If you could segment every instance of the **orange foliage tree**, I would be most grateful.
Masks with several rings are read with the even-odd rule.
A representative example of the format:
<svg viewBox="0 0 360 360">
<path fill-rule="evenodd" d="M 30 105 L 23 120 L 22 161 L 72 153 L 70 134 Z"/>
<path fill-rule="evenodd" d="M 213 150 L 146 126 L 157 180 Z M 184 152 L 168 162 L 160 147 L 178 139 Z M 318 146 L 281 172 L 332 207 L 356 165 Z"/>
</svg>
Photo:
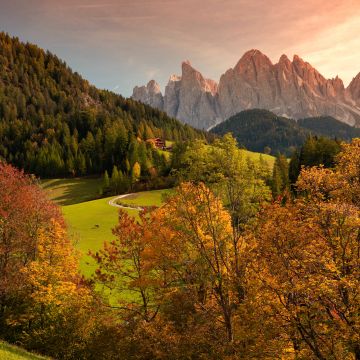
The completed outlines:
<svg viewBox="0 0 360 360">
<path fill-rule="evenodd" d="M 66 234 L 63 218 L 58 208 L 46 199 L 45 194 L 30 177 L 10 166 L 0 163 L 0 335 L 10 341 L 15 341 L 30 349 L 59 358 L 78 358 L 83 353 L 95 324 L 94 311 L 96 302 L 90 289 L 78 274 L 78 261 L 76 252 Z"/>
<path fill-rule="evenodd" d="M 267 301 L 276 325 L 284 329 L 297 358 L 335 359 L 360 359 L 360 232 L 360 139 L 343 146 L 343 150 L 337 160 L 337 165 L 334 170 L 319 168 L 303 169 L 297 184 L 297 188 L 301 195 L 298 199 L 283 206 L 274 204 L 261 214 L 254 236 L 257 244 L 257 256 L 253 262 L 255 271 L 262 283 L 261 290 Z"/>
</svg>

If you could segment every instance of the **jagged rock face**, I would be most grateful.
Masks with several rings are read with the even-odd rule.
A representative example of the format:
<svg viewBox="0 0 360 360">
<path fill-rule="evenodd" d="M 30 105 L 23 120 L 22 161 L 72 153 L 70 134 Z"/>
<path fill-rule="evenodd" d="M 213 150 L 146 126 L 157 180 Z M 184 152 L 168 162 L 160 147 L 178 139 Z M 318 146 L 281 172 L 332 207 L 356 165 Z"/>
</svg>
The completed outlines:
<svg viewBox="0 0 360 360">
<path fill-rule="evenodd" d="M 215 97 L 217 86 L 217 84 L 212 81 L 207 80 L 187 62 L 183 62 L 182 67 L 182 72 L 181 81 L 179 82 L 178 103 L 178 107 L 176 115 L 177 118 L 198 128 L 202 128 L 206 129 L 216 122 L 217 115 L 216 110 L 216 102 Z M 167 100 L 171 97 L 166 93 L 165 95 Z"/>
<path fill-rule="evenodd" d="M 297 119 L 301 118 L 325 115 L 332 116 L 351 125 L 360 125 L 360 74 L 353 80 L 347 89 L 338 77 L 329 80 L 324 78 L 316 69 L 296 55 L 291 62 L 286 55 L 282 55 L 278 63 L 272 64 L 269 58 L 256 49 L 246 52 L 234 68 L 227 71 L 221 76 L 219 85 L 214 81 L 206 79 L 187 62 L 182 63 L 182 75 L 171 77 L 165 91 L 162 109 L 170 115 L 175 117 L 198 128 L 210 128 L 218 123 L 243 110 L 254 108 L 261 108 L 269 110 L 279 115 Z M 149 96 L 148 85 L 146 91 L 142 88 L 135 88 L 133 98 L 155 106 L 153 97 Z"/>
<path fill-rule="evenodd" d="M 349 96 L 354 102 L 356 105 L 360 107 L 360 73 L 352 80 L 347 89 Z"/>
<path fill-rule="evenodd" d="M 160 88 L 159 84 L 153 80 L 152 80 L 148 82 L 147 86 L 136 87 L 134 88 L 132 98 L 134 99 L 150 105 L 161 110 L 163 110 L 164 104 L 163 97 Z"/>
</svg>

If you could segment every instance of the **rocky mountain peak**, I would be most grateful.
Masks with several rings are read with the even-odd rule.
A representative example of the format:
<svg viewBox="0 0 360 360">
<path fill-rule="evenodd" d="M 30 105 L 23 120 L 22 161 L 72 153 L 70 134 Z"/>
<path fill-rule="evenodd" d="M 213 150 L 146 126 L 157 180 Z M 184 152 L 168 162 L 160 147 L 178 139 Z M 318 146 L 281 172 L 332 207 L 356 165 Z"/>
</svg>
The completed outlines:
<svg viewBox="0 0 360 360">
<path fill-rule="evenodd" d="M 242 72 L 252 67 L 257 68 L 269 68 L 273 65 L 270 59 L 260 51 L 256 49 L 253 49 L 248 51 L 244 54 L 236 65 L 234 69 L 237 72 Z"/>
<path fill-rule="evenodd" d="M 169 83 L 170 82 L 180 81 L 181 80 L 181 76 L 174 74 L 172 74 L 169 79 Z"/>
<path fill-rule="evenodd" d="M 146 86 L 137 87 L 139 86 L 134 87 L 132 98 L 134 99 L 150 105 L 154 107 L 162 110 L 163 108 L 163 96 L 162 96 L 159 84 L 154 80 L 150 80 Z"/>
<path fill-rule="evenodd" d="M 359 107 L 360 105 L 360 73 L 355 77 L 353 78 L 348 87 L 347 90 L 350 95 L 350 96 Z"/>
<path fill-rule="evenodd" d="M 195 76 L 197 75 L 202 78 L 202 77 L 201 73 L 194 68 L 191 64 L 189 60 L 187 60 L 182 62 L 182 79 L 187 76 Z"/>
<path fill-rule="evenodd" d="M 155 93 L 153 94 L 160 93 L 161 93 L 161 90 L 159 84 L 154 80 L 150 80 L 147 85 L 147 90 L 150 92 Z"/>
<path fill-rule="evenodd" d="M 145 87 L 134 87 L 133 98 L 153 106 L 161 108 L 170 115 L 201 129 L 206 129 L 215 125 L 235 114 L 246 109 L 258 108 L 270 110 L 278 115 L 297 119 L 301 118 L 319 116 L 332 116 L 351 125 L 360 125 L 360 73 L 355 77 L 346 90 L 342 81 L 338 76 L 333 79 L 327 79 L 298 55 L 294 55 L 292 61 L 284 54 L 280 58 L 277 64 L 273 64 L 267 56 L 257 49 L 248 50 L 233 68 L 228 70 L 221 76 L 219 84 L 212 80 L 206 78 L 187 61 L 182 62 L 182 76 L 172 75 L 165 89 L 165 95 L 162 96 L 158 84 L 154 81 L 150 81 Z"/>
<path fill-rule="evenodd" d="M 288 64 L 286 63 L 291 63 L 291 62 L 286 54 L 282 54 L 279 60 L 279 63 L 283 63 Z"/>
<path fill-rule="evenodd" d="M 197 87 L 201 89 L 202 91 L 211 93 L 215 94 L 217 90 L 217 83 L 213 80 L 204 78 L 202 74 L 192 66 L 189 60 L 182 62 L 182 73 L 181 80 L 183 85 L 188 84 L 192 88 Z"/>
<path fill-rule="evenodd" d="M 330 82 L 333 86 L 336 91 L 338 92 L 342 91 L 341 92 L 345 90 L 345 87 L 343 82 L 342 79 L 339 78 L 338 75 L 336 77 L 330 80 Z"/>
</svg>

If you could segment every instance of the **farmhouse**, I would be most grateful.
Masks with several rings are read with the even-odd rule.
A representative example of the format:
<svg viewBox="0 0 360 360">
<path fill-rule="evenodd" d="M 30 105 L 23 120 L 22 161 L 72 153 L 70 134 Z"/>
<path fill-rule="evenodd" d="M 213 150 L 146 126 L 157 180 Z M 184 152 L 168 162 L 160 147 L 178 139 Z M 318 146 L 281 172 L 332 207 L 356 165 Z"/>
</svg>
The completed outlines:
<svg viewBox="0 0 360 360">
<path fill-rule="evenodd" d="M 172 147 L 170 146 L 167 147 L 165 141 L 160 138 L 151 138 L 153 139 L 148 139 L 147 142 L 151 143 L 157 148 L 163 150 L 171 151 L 172 149 Z"/>
</svg>

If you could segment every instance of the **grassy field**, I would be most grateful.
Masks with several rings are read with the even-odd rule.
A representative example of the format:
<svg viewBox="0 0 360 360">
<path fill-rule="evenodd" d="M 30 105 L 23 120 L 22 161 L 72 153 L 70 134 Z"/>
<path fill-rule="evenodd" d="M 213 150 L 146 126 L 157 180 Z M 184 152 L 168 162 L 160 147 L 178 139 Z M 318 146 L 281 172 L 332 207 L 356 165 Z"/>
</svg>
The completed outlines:
<svg viewBox="0 0 360 360">
<path fill-rule="evenodd" d="M 275 161 L 275 157 L 273 156 L 261 153 L 253 152 L 246 150 L 240 150 L 245 154 L 243 155 L 249 158 L 253 161 L 255 162 L 260 161 L 260 157 L 261 158 L 266 161 L 271 169 L 272 169 Z"/>
<path fill-rule="evenodd" d="M 112 197 L 89 201 L 71 205 L 62 206 L 62 210 L 69 229 L 70 235 L 74 240 L 76 248 L 81 252 L 81 259 L 80 264 L 81 270 L 85 276 L 89 277 L 95 269 L 95 265 L 92 259 L 87 255 L 90 250 L 95 251 L 100 249 L 105 241 L 110 241 L 114 239 L 111 230 L 117 223 L 117 218 L 118 208 L 110 206 L 108 203 Z M 122 203 L 135 204 L 141 206 L 160 206 L 163 194 L 170 192 L 167 190 L 156 190 L 133 194 L 126 198 L 121 199 Z M 126 209 L 128 213 L 136 217 L 138 213 L 138 210 Z"/>
<path fill-rule="evenodd" d="M 105 241 L 110 241 L 114 239 L 111 230 L 117 223 L 117 218 L 118 208 L 110 206 L 107 202 L 114 197 L 100 199 L 61 207 L 69 229 L 70 234 L 74 240 L 76 248 L 81 251 L 81 259 L 80 264 L 81 270 L 85 276 L 89 277 L 95 269 L 94 263 L 91 258 L 87 255 L 90 249 L 93 251 L 100 249 Z M 138 211 L 134 210 L 125 210 L 136 217 Z"/>
<path fill-rule="evenodd" d="M 81 253 L 80 267 L 83 274 L 89 278 L 95 269 L 95 265 L 92 259 L 88 255 L 89 250 L 96 251 L 100 249 L 105 241 L 110 241 L 114 239 L 111 230 L 117 223 L 117 218 L 118 208 L 110 206 L 108 203 L 114 196 L 106 198 L 91 200 L 98 196 L 98 190 L 101 183 L 101 178 L 77 178 L 73 179 L 58 179 L 42 180 L 41 185 L 47 191 L 49 198 L 61 206 L 64 217 L 67 223 L 70 235 L 73 239 L 76 247 Z M 160 206 L 163 194 L 168 192 L 161 189 L 133 194 L 126 198 L 122 199 L 122 203 L 144 206 Z M 125 209 L 130 215 L 137 216 L 138 210 Z"/>
<path fill-rule="evenodd" d="M 157 190 L 142 192 L 131 194 L 125 197 L 120 199 L 119 202 L 122 204 L 126 204 L 143 207 L 152 206 L 160 206 L 162 202 L 164 196 L 171 193 L 173 191 L 169 189 L 167 190 Z"/>
<path fill-rule="evenodd" d="M 51 199 L 61 206 L 75 204 L 95 199 L 99 197 L 99 189 L 102 183 L 102 179 L 97 177 L 98 178 L 90 177 L 85 177 L 83 178 L 61 179 L 50 179 L 42 180 L 41 183 L 42 187 L 46 190 L 50 199 Z"/>
<path fill-rule="evenodd" d="M 32 354 L 20 348 L 1 341 L 0 342 L 0 359 L 3 360 L 41 360 L 50 359 L 38 355 Z"/>
<path fill-rule="evenodd" d="M 110 206 L 108 203 L 113 197 L 98 199 L 98 190 L 101 184 L 101 178 L 91 178 L 60 179 L 42 180 L 42 187 L 48 192 L 49 197 L 57 203 L 62 206 L 62 210 L 69 229 L 69 233 L 74 240 L 75 244 L 81 255 L 80 267 L 83 274 L 87 277 L 91 276 L 95 269 L 95 265 L 92 259 L 88 255 L 89 250 L 96 251 L 100 249 L 105 241 L 110 241 L 114 239 L 111 230 L 117 223 L 117 218 L 118 208 Z M 141 192 L 133 194 L 119 200 L 122 204 L 126 204 L 143 207 L 150 206 L 160 206 L 164 195 L 169 193 L 169 190 L 155 190 L 153 191 Z M 273 156 L 242 150 L 246 156 L 255 161 L 259 160 L 261 155 L 268 163 L 271 169 L 275 160 Z M 126 209 L 132 216 L 137 216 L 138 211 L 134 209 Z"/>
<path fill-rule="evenodd" d="M 74 240 L 76 248 L 80 251 L 80 270 L 85 277 L 90 278 L 96 269 L 96 263 L 88 254 L 89 250 L 94 252 L 102 248 L 104 241 L 110 241 L 114 239 L 111 229 L 116 225 L 117 221 L 118 208 L 109 205 L 108 203 L 114 196 L 106 198 L 71 205 L 63 206 L 62 211 L 68 226 L 70 236 Z M 142 206 L 160 205 L 163 194 L 169 192 L 166 190 L 151 191 L 132 194 L 127 198 L 122 199 L 124 203 L 135 204 Z M 103 291 L 103 295 L 109 298 L 110 302 L 115 301 L 116 297 L 107 290 L 102 289 L 99 285 L 98 291 Z M 129 214 L 135 217 L 138 217 L 138 210 L 126 209 Z M 134 297 L 132 293 L 122 292 L 121 298 Z"/>
</svg>

